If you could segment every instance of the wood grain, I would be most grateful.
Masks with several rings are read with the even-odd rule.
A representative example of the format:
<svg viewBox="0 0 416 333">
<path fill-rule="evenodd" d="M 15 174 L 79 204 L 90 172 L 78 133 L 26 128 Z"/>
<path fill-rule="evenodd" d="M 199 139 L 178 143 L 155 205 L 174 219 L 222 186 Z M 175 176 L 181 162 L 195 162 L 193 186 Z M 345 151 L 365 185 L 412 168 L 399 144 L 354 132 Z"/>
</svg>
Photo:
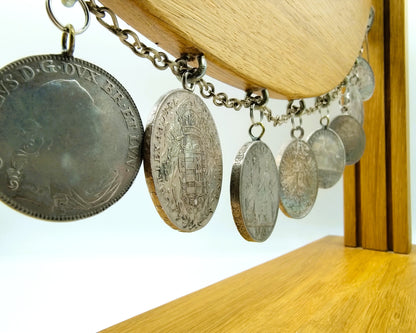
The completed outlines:
<svg viewBox="0 0 416 333">
<path fill-rule="evenodd" d="M 186 0 L 101 0 L 104 4 L 112 9 L 125 21 L 164 50 L 177 57 L 183 52 L 204 53 L 208 61 L 208 74 L 224 82 L 242 89 L 264 87 L 269 89 L 271 96 L 290 99 L 320 95 L 334 88 L 345 76 L 352 66 L 362 44 L 370 7 L 370 0 L 357 0 L 341 1 L 321 0 L 309 1 L 305 0 L 275 1 L 264 0 L 253 2 L 242 0 L 227 1 L 201 0 L 190 1 Z"/>
<path fill-rule="evenodd" d="M 408 255 L 400 255 L 386 252 L 368 251 L 357 248 L 344 248 L 342 237 L 327 237 L 293 252 L 244 272 L 102 331 L 106 333 L 145 332 L 413 332 L 416 326 L 416 254 Z"/>
<path fill-rule="evenodd" d="M 388 101 L 388 125 L 387 129 L 388 133 L 388 152 L 389 156 L 387 165 L 388 169 L 389 219 L 391 249 L 396 252 L 403 253 L 408 253 L 411 249 L 411 215 L 410 204 L 409 133 L 409 127 L 408 114 L 406 77 L 405 20 L 405 0 L 396 0 L 394 1 L 389 1 L 389 59 L 388 63 L 389 69 L 389 79 L 386 92 Z"/>
<path fill-rule="evenodd" d="M 359 163 L 360 185 L 360 207 L 359 218 L 361 222 L 361 244 L 363 248 L 378 250 L 388 250 L 387 234 L 386 163 L 385 105 L 384 52 L 384 31 L 383 8 L 383 0 L 375 0 L 373 3 L 376 13 L 374 23 L 369 36 L 369 50 L 370 62 L 374 72 L 375 78 L 375 90 L 371 99 L 364 103 L 365 112 L 364 127 L 366 135 L 366 146 L 364 154 Z"/>
<path fill-rule="evenodd" d="M 360 246 L 361 238 L 357 236 L 359 224 L 357 213 L 357 204 L 356 200 L 359 189 L 359 187 L 357 188 L 355 173 L 356 171 L 355 165 L 345 166 L 343 177 L 344 187 L 344 196 L 343 200 L 344 204 L 344 242 L 345 246 L 349 246 L 353 247 Z"/>
</svg>

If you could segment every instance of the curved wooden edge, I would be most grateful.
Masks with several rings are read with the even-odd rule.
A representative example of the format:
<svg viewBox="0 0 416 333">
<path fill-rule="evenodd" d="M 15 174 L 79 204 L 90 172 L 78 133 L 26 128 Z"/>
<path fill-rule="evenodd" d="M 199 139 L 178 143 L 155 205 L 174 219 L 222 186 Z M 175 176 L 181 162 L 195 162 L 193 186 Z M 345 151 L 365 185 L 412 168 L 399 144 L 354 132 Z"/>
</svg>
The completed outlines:
<svg viewBox="0 0 416 333">
<path fill-rule="evenodd" d="M 101 0 L 104 4 L 110 8 L 127 23 L 163 49 L 178 58 L 182 53 L 204 53 L 208 61 L 208 75 L 241 89 L 267 88 L 272 97 L 292 99 L 317 96 L 326 93 L 341 82 L 352 66 L 360 50 L 365 32 L 371 1 L 367 0 L 334 1 L 328 0 L 258 1 L 254 3 L 241 0 L 219 2 L 208 0 L 178 0 L 174 1 L 164 0 Z"/>
</svg>

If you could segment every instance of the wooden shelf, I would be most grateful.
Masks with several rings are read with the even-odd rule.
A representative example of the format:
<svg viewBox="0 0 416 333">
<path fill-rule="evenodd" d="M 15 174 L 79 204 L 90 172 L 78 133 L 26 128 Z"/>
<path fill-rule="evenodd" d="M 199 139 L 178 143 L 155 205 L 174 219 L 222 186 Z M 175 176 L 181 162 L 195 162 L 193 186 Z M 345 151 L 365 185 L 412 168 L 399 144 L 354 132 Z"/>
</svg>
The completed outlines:
<svg viewBox="0 0 416 333">
<path fill-rule="evenodd" d="M 407 332 L 414 331 L 416 324 L 416 254 L 404 255 L 344 247 L 342 237 L 329 236 L 290 253 L 140 315 L 102 331 L 106 333 L 139 332 L 363 332 Z"/>
<path fill-rule="evenodd" d="M 337 86 L 351 69 L 358 54 L 364 39 L 371 4 L 371 0 L 358 0 L 342 1 L 320 0 L 273 1 L 265 0 L 253 2 L 242 0 L 225 1 L 189 0 L 101 0 L 102 3 L 114 10 L 116 14 L 142 34 L 175 57 L 179 57 L 181 53 L 204 53 L 208 61 L 207 74 L 224 82 L 242 89 L 253 88 L 268 88 L 272 97 L 291 99 L 305 97 L 314 97 L 325 93 Z"/>
</svg>

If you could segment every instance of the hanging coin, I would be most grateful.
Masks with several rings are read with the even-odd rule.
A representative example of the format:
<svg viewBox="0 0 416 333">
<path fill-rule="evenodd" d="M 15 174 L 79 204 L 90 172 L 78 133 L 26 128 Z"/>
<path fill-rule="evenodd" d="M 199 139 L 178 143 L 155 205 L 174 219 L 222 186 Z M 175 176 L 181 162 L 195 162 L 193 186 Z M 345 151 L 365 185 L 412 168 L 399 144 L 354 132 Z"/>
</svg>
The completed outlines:
<svg viewBox="0 0 416 333">
<path fill-rule="evenodd" d="M 278 170 L 272 153 L 266 144 L 258 140 L 247 143 L 241 147 L 235 159 L 232 169 L 230 188 L 230 194 L 233 217 L 238 230 L 245 240 L 249 241 L 262 242 L 266 240 L 271 234 L 274 228 L 277 218 L 279 205 L 278 180 Z"/>
<path fill-rule="evenodd" d="M 336 184 L 341 177 L 345 166 L 345 150 L 342 141 L 336 132 L 324 125 L 322 128 L 315 131 L 308 137 L 307 142 L 310 146 L 315 156 L 318 168 L 318 182 L 320 188 L 329 188 Z"/>
<path fill-rule="evenodd" d="M 22 212 L 45 220 L 62 221 L 80 219 L 93 215 L 107 208 L 119 199 L 128 190 L 140 167 L 143 130 L 141 120 L 135 105 L 130 96 L 120 83 L 106 71 L 88 62 L 67 55 L 39 55 L 25 58 L 12 63 L 0 70 L 0 195 L 2 201 Z"/>
<path fill-rule="evenodd" d="M 360 94 L 356 85 L 350 85 L 346 93 L 346 97 L 349 101 L 348 106 L 348 113 L 353 117 L 362 125 L 363 125 L 364 121 L 364 108 L 362 100 Z"/>
<path fill-rule="evenodd" d="M 357 83 L 359 92 L 361 96 L 362 101 L 366 101 L 366 100 L 370 99 L 373 94 L 375 87 L 375 80 L 373 71 L 370 65 L 365 59 L 360 56 L 356 59 L 355 72 L 358 78 L 358 82 Z"/>
<path fill-rule="evenodd" d="M 331 121 L 329 127 L 337 133 L 341 139 L 343 143 L 345 149 L 346 159 L 346 164 L 349 165 L 354 164 L 359 161 L 364 152 L 366 139 L 364 131 L 362 127 L 358 121 L 353 117 L 349 115 L 339 115 Z"/>
<path fill-rule="evenodd" d="M 312 150 L 308 143 L 302 140 L 303 134 L 303 128 L 296 128 L 292 129 L 292 140 L 284 150 L 282 154 L 277 157 L 277 161 L 279 172 L 279 182 L 280 208 L 288 217 L 295 218 L 301 218 L 307 215 L 311 210 L 315 202 L 318 190 L 318 166 Z M 295 130 L 300 130 L 301 134 L 297 139 L 294 135 Z"/>
<path fill-rule="evenodd" d="M 219 139 L 214 121 L 207 107 L 199 97 L 187 90 L 180 89 L 169 92 L 158 101 L 151 115 L 145 131 L 144 152 L 144 164 L 146 180 L 152 199 L 159 214 L 168 225 L 175 229 L 186 232 L 196 231 L 207 224 L 216 208 L 221 190 L 222 176 L 222 157 Z"/>
</svg>

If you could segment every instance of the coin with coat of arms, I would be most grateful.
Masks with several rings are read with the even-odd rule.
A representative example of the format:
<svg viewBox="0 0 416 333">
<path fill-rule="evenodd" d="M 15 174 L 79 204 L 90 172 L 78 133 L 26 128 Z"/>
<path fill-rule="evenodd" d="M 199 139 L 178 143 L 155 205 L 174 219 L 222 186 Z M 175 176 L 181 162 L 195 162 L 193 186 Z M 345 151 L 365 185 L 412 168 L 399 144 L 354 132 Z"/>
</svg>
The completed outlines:
<svg viewBox="0 0 416 333">
<path fill-rule="evenodd" d="M 216 208 L 220 195 L 222 180 L 222 156 L 219 138 L 216 127 L 208 108 L 200 98 L 188 90 L 181 89 L 170 92 L 163 96 L 156 104 L 145 130 L 144 151 L 144 165 L 146 181 L 154 204 L 159 214 L 166 223 L 173 228 L 185 232 L 192 232 L 200 229 L 208 223 Z"/>
</svg>

